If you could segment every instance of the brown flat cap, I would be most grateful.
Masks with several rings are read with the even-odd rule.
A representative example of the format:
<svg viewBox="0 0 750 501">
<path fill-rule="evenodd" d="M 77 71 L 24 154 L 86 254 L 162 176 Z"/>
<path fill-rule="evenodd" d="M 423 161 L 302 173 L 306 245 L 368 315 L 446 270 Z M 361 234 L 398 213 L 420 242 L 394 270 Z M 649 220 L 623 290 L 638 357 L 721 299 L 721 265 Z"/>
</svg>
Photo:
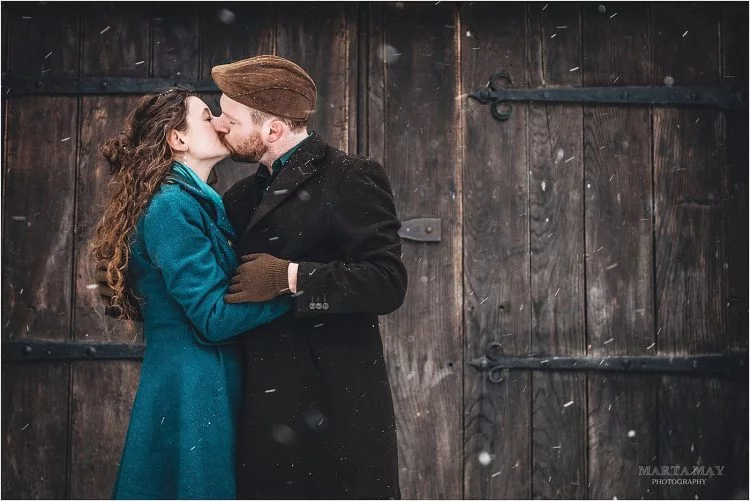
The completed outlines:
<svg viewBox="0 0 750 501">
<path fill-rule="evenodd" d="M 316 98 L 316 86 L 311 77 L 298 65 L 286 59 L 272 55 L 263 55 L 212 67 L 211 75 L 216 84 L 225 95 L 249 107 L 279 117 L 296 120 L 307 120 L 314 109 Z"/>
</svg>

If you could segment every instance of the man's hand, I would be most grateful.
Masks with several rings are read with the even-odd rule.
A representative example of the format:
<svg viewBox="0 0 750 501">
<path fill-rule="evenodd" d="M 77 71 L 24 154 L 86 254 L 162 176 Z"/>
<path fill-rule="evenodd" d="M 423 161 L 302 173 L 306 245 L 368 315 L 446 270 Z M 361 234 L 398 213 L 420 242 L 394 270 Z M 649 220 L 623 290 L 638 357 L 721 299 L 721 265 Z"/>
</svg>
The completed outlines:
<svg viewBox="0 0 750 501">
<path fill-rule="evenodd" d="M 267 301 L 289 291 L 288 273 L 289 261 L 277 258 L 268 254 L 249 254 L 242 257 L 243 264 L 239 265 L 232 279 L 228 294 L 224 296 L 226 303 L 259 302 Z"/>
<path fill-rule="evenodd" d="M 95 281 L 98 286 L 97 290 L 102 301 L 108 306 L 114 294 L 114 290 L 110 288 L 107 279 L 107 260 L 98 260 L 95 272 Z"/>
<path fill-rule="evenodd" d="M 94 279 L 97 284 L 97 290 L 99 294 L 99 297 L 105 307 L 105 315 L 112 317 L 116 319 L 120 319 L 120 316 L 115 308 L 111 307 L 111 301 L 114 294 L 114 290 L 109 285 L 107 281 L 107 260 L 99 260 L 95 270 Z M 135 315 L 131 320 L 139 322 L 144 322 L 137 302 L 131 295 L 131 302 L 135 307 Z"/>
</svg>

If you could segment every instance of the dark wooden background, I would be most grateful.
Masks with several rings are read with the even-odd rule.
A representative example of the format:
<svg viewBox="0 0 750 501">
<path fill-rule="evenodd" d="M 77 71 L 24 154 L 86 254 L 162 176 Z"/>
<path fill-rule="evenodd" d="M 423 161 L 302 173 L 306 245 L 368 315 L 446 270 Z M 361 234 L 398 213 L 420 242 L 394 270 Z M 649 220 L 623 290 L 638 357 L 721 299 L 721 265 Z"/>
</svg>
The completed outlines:
<svg viewBox="0 0 750 501">
<path fill-rule="evenodd" d="M 406 498 L 721 498 L 748 494 L 748 386 L 716 377 L 570 372 L 515 371 L 498 385 L 466 363 L 482 354 L 492 341 L 500 342 L 506 354 L 551 356 L 692 355 L 748 348 L 748 113 L 637 106 L 515 104 L 509 121 L 495 122 L 486 107 L 466 98 L 496 71 L 507 70 L 518 87 L 661 85 L 669 75 L 675 84 L 744 89 L 748 87 L 747 3 L 304 3 L 7 3 L 2 3 L 2 71 L 41 78 L 107 76 L 208 78 L 213 65 L 262 53 L 290 57 L 308 70 L 318 84 L 319 100 L 312 127 L 333 145 L 381 160 L 391 178 L 400 218 L 440 217 L 442 242 L 403 244 L 411 284 L 403 308 L 381 319 L 397 413 L 402 493 Z M 117 131 L 138 96 L 29 96 L 3 99 L 2 340 L 142 342 L 141 334 L 105 317 L 92 284 L 88 244 L 109 175 L 96 146 Z M 70 362 L 2 363 L 2 496 L 8 498 L 108 498 L 139 376 L 139 362 L 78 360 Z M 653 486 L 638 465 L 725 465 L 725 476 L 708 479 L 704 486 Z M 223 190 L 255 168 L 224 161 L 218 168 Z"/>
</svg>

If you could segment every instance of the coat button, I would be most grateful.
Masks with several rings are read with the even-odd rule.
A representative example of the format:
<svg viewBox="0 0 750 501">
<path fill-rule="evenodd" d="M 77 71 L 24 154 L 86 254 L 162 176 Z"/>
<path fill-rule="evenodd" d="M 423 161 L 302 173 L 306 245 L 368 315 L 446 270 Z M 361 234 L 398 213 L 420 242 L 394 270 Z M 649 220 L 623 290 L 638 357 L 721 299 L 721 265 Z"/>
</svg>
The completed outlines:
<svg viewBox="0 0 750 501">
<path fill-rule="evenodd" d="M 234 246 L 232 241 L 231 240 L 227 240 L 227 242 L 230 248 L 234 248 L 232 247 Z"/>
<path fill-rule="evenodd" d="M 329 304 L 326 302 L 325 301 L 322 305 L 322 307 L 324 310 L 328 310 L 329 308 Z"/>
<path fill-rule="evenodd" d="M 315 309 L 315 303 L 311 302 L 309 305 L 309 309 Z"/>
<path fill-rule="evenodd" d="M 315 309 L 322 309 L 322 304 L 320 303 L 316 303 L 315 305 Z"/>
</svg>

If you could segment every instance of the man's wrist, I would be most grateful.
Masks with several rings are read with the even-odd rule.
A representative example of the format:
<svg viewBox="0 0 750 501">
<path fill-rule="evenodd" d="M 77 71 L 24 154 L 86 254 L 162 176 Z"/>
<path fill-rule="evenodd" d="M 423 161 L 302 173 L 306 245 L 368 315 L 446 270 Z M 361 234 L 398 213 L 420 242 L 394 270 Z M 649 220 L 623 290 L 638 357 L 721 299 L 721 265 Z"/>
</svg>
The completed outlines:
<svg viewBox="0 0 750 501">
<path fill-rule="evenodd" d="M 287 272 L 289 289 L 293 294 L 297 292 L 297 273 L 299 265 L 298 263 L 289 262 L 288 268 Z"/>
</svg>

